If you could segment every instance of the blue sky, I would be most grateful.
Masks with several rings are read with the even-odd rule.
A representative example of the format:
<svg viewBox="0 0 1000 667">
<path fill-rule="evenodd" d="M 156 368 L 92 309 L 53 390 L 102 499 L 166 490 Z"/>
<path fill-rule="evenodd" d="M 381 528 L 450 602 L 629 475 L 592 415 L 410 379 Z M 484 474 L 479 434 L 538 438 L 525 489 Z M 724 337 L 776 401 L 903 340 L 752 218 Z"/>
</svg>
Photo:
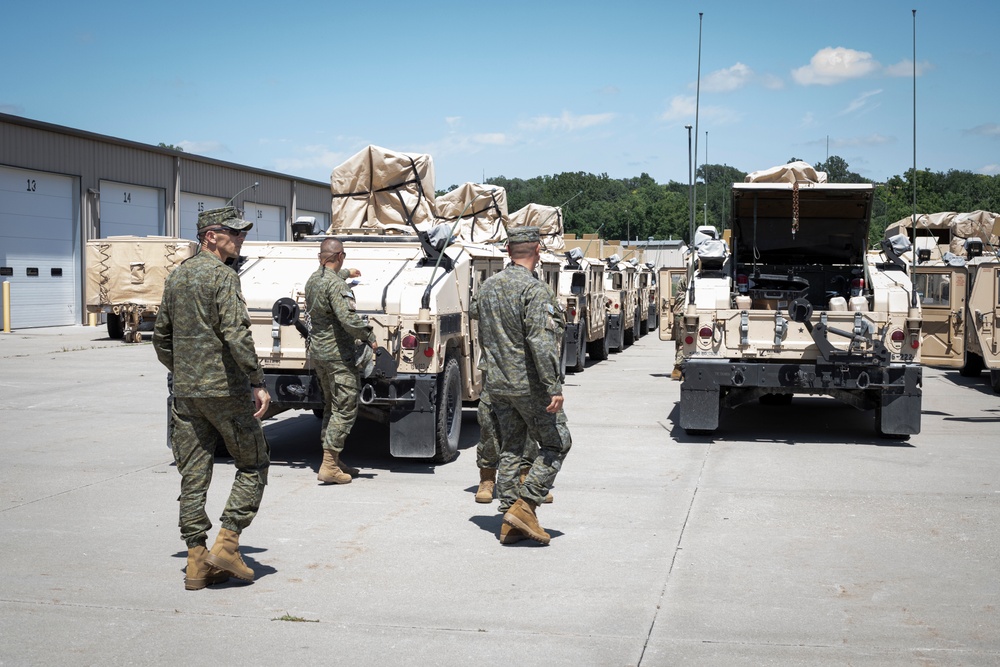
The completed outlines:
<svg viewBox="0 0 1000 667">
<path fill-rule="evenodd" d="M 495 175 L 523 178 L 576 170 L 624 178 L 646 172 L 659 182 L 688 180 L 687 124 L 695 123 L 699 12 L 703 12 L 698 162 L 721 163 L 749 171 L 782 164 L 793 156 L 815 163 L 838 154 L 857 172 L 876 181 L 904 172 L 913 164 L 913 9 L 917 9 L 917 166 L 935 171 L 959 170 L 1000 174 L 1000 2 L 986 1 L 877 0 L 728 2 L 511 0 L 494 4 L 463 2 L 298 3 L 294 2 L 54 3 L 7 3 L 0 78 L 0 111 L 140 142 L 178 144 L 188 152 L 326 182 L 333 167 L 368 144 L 433 155 L 438 189 Z"/>
</svg>

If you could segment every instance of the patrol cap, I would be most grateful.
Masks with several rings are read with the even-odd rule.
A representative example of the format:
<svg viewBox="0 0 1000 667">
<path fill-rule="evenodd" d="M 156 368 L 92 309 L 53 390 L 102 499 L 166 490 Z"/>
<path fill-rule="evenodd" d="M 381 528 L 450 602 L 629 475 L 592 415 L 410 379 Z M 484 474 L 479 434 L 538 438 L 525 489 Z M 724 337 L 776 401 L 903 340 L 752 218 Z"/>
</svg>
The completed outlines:
<svg viewBox="0 0 1000 667">
<path fill-rule="evenodd" d="M 249 231 L 253 225 L 252 221 L 242 219 L 242 214 L 240 210 L 233 206 L 227 206 L 220 208 L 207 210 L 199 213 L 197 225 L 197 230 L 200 231 L 210 227 L 216 227 L 220 226 L 239 231 Z"/>
<path fill-rule="evenodd" d="M 540 241 L 539 228 L 532 226 L 527 226 L 523 227 L 518 227 L 512 230 L 508 231 L 508 244 L 529 243 L 536 243 Z"/>
</svg>

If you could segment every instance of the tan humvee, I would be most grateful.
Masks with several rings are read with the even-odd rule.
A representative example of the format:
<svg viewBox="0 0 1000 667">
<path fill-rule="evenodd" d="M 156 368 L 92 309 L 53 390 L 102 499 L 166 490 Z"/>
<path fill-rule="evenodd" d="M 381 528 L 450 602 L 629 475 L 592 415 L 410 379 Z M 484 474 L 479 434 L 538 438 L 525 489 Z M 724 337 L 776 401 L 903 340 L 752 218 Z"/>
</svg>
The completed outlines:
<svg viewBox="0 0 1000 667">
<path fill-rule="evenodd" d="M 977 377 L 984 370 L 989 370 L 991 387 L 1000 394 L 1000 261 L 997 256 L 996 244 L 1000 235 L 1000 214 L 978 211 L 971 213 L 940 213 L 918 216 L 916 236 L 917 253 L 916 282 L 924 317 L 921 361 L 926 365 L 958 369 L 963 377 Z M 887 233 L 912 231 L 909 217 L 889 227 Z"/>
<path fill-rule="evenodd" d="M 469 315 L 470 303 L 480 284 L 505 266 L 506 196 L 502 188 L 469 183 L 436 201 L 426 195 L 434 192 L 431 156 L 403 154 L 371 145 L 333 170 L 331 180 L 334 197 L 332 223 L 323 235 L 305 235 L 301 242 L 244 243 L 241 280 L 251 319 L 254 339 L 272 401 L 271 414 L 290 409 L 323 410 L 323 400 L 308 354 L 309 323 L 304 302 L 304 286 L 318 266 L 318 253 L 321 239 L 333 236 L 345 243 L 345 268 L 357 268 L 362 274 L 352 282 L 357 311 L 373 327 L 380 349 L 364 367 L 359 399 L 361 416 L 389 424 L 390 451 L 394 456 L 428 458 L 443 462 L 455 457 L 460 434 L 462 402 L 478 400 L 482 387 L 478 326 Z"/>
<path fill-rule="evenodd" d="M 721 408 L 733 408 L 755 399 L 772 404 L 788 404 L 794 395 L 829 395 L 862 410 L 874 410 L 877 434 L 900 439 L 919 432 L 921 403 L 920 306 L 913 297 L 908 265 L 899 256 L 906 248 L 884 242 L 879 252 L 866 252 L 874 186 L 867 184 L 829 184 L 806 163 L 793 163 L 750 176 L 732 187 L 731 247 L 716 234 L 696 234 L 681 330 L 676 334 L 684 350 L 679 426 L 692 433 L 708 433 L 718 428 Z"/>
</svg>

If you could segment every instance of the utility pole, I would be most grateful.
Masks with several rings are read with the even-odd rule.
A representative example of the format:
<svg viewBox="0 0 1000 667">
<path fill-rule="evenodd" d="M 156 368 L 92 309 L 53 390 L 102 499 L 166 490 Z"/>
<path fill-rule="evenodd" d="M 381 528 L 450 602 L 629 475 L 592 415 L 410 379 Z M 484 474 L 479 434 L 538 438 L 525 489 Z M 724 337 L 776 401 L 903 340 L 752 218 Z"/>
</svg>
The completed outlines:
<svg viewBox="0 0 1000 667">
<path fill-rule="evenodd" d="M 693 245 L 694 241 L 694 231 L 695 209 L 693 182 L 692 159 L 692 125 L 685 125 L 688 137 L 688 156 L 689 178 L 689 243 Z"/>
</svg>

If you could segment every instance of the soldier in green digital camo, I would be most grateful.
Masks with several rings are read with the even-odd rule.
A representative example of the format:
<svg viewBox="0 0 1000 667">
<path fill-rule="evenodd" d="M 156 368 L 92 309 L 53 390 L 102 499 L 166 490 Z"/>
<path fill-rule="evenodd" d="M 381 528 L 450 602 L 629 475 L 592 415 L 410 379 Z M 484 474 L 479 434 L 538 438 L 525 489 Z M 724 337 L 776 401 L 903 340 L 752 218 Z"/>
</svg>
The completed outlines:
<svg viewBox="0 0 1000 667">
<path fill-rule="evenodd" d="M 328 238 L 322 242 L 319 255 L 320 268 L 308 279 L 305 289 L 306 308 L 311 322 L 309 355 L 315 369 L 324 397 L 324 406 L 322 432 L 323 460 L 318 473 L 318 480 L 325 484 L 348 484 L 359 474 L 358 469 L 349 466 L 340 459 L 347 438 L 357 418 L 361 365 L 372 357 L 368 354 L 358 354 L 359 341 L 363 353 L 369 347 L 373 353 L 378 349 L 373 329 L 356 313 L 354 295 L 344 278 L 360 275 L 357 271 L 352 272 L 342 269 L 346 255 L 342 243 L 336 239 Z"/>
<path fill-rule="evenodd" d="M 497 483 L 503 520 L 500 536 L 501 544 L 510 544 L 526 537 L 547 545 L 551 538 L 539 525 L 536 512 L 552 485 L 571 446 L 571 439 L 563 410 L 560 345 L 560 317 L 547 287 L 532 274 L 540 259 L 539 231 L 537 227 L 522 227 L 511 231 L 508 237 L 508 253 L 512 263 L 502 271 L 484 282 L 475 298 L 473 310 L 478 319 L 481 347 L 486 358 L 484 388 L 489 393 L 495 425 L 499 427 L 501 452 Z M 528 435 L 539 443 L 539 452 L 521 484 L 519 473 Z"/>
<path fill-rule="evenodd" d="M 250 321 L 236 271 L 225 262 L 236 260 L 251 222 L 242 219 L 239 211 L 232 206 L 199 213 L 197 227 L 201 250 L 174 270 L 166 281 L 152 341 L 158 358 L 172 374 L 171 445 L 181 482 L 179 527 L 188 549 L 185 589 L 194 591 L 227 580 L 230 575 L 246 581 L 253 581 L 255 572 L 244 563 L 239 552 L 239 536 L 256 516 L 267 480 L 270 452 L 259 421 L 271 404 L 249 329 Z M 209 553 L 206 548 L 207 533 L 213 527 L 204 508 L 212 475 L 216 445 L 222 440 L 235 462 L 237 470 L 216 541 Z"/>
<path fill-rule="evenodd" d="M 477 465 L 480 471 L 480 483 L 474 498 L 477 503 L 490 504 L 494 497 L 497 471 L 500 459 L 499 428 L 495 422 L 488 391 L 483 390 L 480 395 L 477 417 L 480 428 L 480 439 L 477 445 Z M 526 442 L 519 475 L 519 482 L 523 484 L 532 464 L 539 452 L 538 443 L 529 436 Z M 561 338 L 565 329 L 565 315 L 555 295 L 547 284 L 543 283 L 556 310 L 560 333 L 560 341 L 559 346 L 561 350 Z M 548 492 L 542 502 L 546 504 L 553 502 L 553 496 Z M 480 359 L 480 368 L 485 372 L 486 355 Z M 476 318 L 477 314 L 474 309 L 471 315 Z"/>
<path fill-rule="evenodd" d="M 678 280 L 672 299 L 671 307 L 673 320 L 673 337 L 675 345 L 675 364 L 671 375 L 672 379 L 680 380 L 682 372 L 682 365 L 684 358 L 682 342 L 682 320 L 684 312 L 684 306 L 687 288 L 687 277 L 685 273 Z"/>
</svg>

